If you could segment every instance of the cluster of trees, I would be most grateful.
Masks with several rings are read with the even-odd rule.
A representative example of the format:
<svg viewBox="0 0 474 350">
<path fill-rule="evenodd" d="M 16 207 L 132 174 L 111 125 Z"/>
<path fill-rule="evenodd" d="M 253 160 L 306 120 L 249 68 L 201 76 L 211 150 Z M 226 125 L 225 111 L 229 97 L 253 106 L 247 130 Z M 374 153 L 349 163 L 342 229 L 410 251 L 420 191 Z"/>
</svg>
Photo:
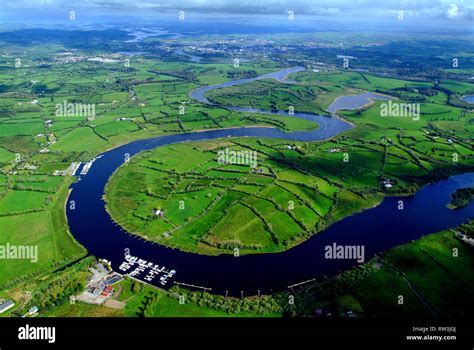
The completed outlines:
<svg viewBox="0 0 474 350">
<path fill-rule="evenodd" d="M 474 219 L 472 220 L 470 220 L 466 223 L 458 227 L 458 230 L 463 233 L 472 237 L 474 237 Z"/>
<path fill-rule="evenodd" d="M 451 208 L 461 208 L 466 206 L 471 203 L 471 202 L 474 198 L 474 187 L 469 187 L 471 188 L 464 188 L 456 190 L 452 195 L 452 197 L 451 201 L 449 205 Z"/>
<path fill-rule="evenodd" d="M 376 271 L 374 260 L 322 282 L 312 282 L 294 290 L 279 292 L 272 295 L 267 295 L 243 298 L 227 297 L 220 295 L 216 295 L 205 292 L 191 290 L 173 287 L 169 296 L 184 303 L 192 302 L 201 307 L 206 307 L 230 313 L 238 313 L 242 312 L 258 314 L 264 314 L 279 313 L 289 317 L 310 316 L 315 316 L 315 309 L 320 308 L 325 309 L 325 315 L 338 315 L 345 310 L 337 302 L 337 297 L 350 292 L 372 274 Z"/>
<path fill-rule="evenodd" d="M 78 293 L 83 290 L 86 284 L 85 279 L 81 278 L 76 274 L 69 275 L 63 274 L 62 276 L 52 281 L 44 288 L 37 291 L 33 298 L 32 305 L 36 305 L 42 310 L 50 308 L 63 303 L 70 301 L 70 297 Z"/>
<path fill-rule="evenodd" d="M 247 120 L 257 124 L 260 123 L 264 123 L 269 124 L 281 129 L 287 129 L 286 124 L 282 121 L 266 117 L 258 117 L 251 115 L 246 115 L 241 118 L 241 120 Z"/>
<path fill-rule="evenodd" d="M 49 193 L 53 194 L 56 193 L 56 189 L 47 189 L 43 188 L 35 187 L 31 185 L 28 186 L 21 183 L 16 183 L 13 187 L 14 190 L 30 191 L 37 192 L 42 192 Z"/>
<path fill-rule="evenodd" d="M 253 78 L 257 76 L 257 72 L 254 70 L 233 70 L 228 72 L 227 73 L 227 77 L 231 79 L 244 79 Z"/>
<path fill-rule="evenodd" d="M 467 108 L 472 108 L 472 105 L 470 103 L 460 100 L 458 94 L 455 93 L 449 89 L 448 89 L 437 84 L 434 88 L 439 91 L 446 94 L 448 97 L 448 105 L 455 107 L 469 109 Z"/>
<path fill-rule="evenodd" d="M 5 212 L 0 214 L 0 217 L 6 216 L 23 215 L 21 214 L 35 213 L 40 212 L 45 210 L 45 209 L 52 200 L 50 196 L 48 196 L 40 207 L 32 209 L 16 211 L 11 211 Z M 0 197 L 1 199 L 1 194 Z"/>
<path fill-rule="evenodd" d="M 70 297 L 80 293 L 86 286 L 89 267 L 94 263 L 94 259 L 92 257 L 88 257 L 81 260 L 75 264 L 56 274 L 52 275 L 43 281 L 39 281 L 35 282 L 35 289 L 30 300 L 23 309 L 19 309 L 16 311 L 16 315 L 20 315 L 33 306 L 37 306 L 41 310 L 48 310 L 58 305 L 70 302 Z M 53 264 L 59 266 L 66 263 L 66 260 Z M 31 281 L 34 277 L 29 274 L 25 280 Z"/>
<path fill-rule="evenodd" d="M 31 87 L 31 92 L 36 95 L 41 95 L 53 93 L 59 90 L 59 88 L 51 89 L 45 84 L 41 84 L 37 83 L 38 84 L 33 84 Z"/>
<path fill-rule="evenodd" d="M 264 247 L 260 244 L 245 244 L 238 240 L 237 239 L 229 240 L 216 241 L 211 239 L 207 236 L 200 238 L 200 241 L 208 245 L 221 249 L 232 250 L 236 248 L 240 249 L 251 250 L 258 250 L 263 248 Z"/>
<path fill-rule="evenodd" d="M 150 296 L 146 296 L 143 308 L 139 311 L 139 316 L 144 317 L 153 317 L 154 313 L 159 301 L 159 295 L 153 292 Z"/>
<path fill-rule="evenodd" d="M 192 302 L 201 307 L 206 307 L 230 313 L 238 313 L 243 312 L 260 314 L 281 313 L 283 310 L 279 299 L 271 296 L 265 296 L 250 298 L 239 299 L 234 297 L 225 297 L 220 295 L 216 295 L 205 292 L 191 291 L 182 289 L 176 290 L 176 289 L 169 295 L 176 300 L 183 300 L 186 302 Z"/>
<path fill-rule="evenodd" d="M 187 70 L 179 71 L 163 71 L 149 70 L 149 72 L 154 73 L 158 75 L 165 75 L 176 78 L 191 82 L 197 78 L 196 73 L 191 69 L 185 69 Z M 172 82 L 176 83 L 176 81 L 174 80 L 167 81 L 160 81 L 160 83 L 165 82 Z"/>
<path fill-rule="evenodd" d="M 142 288 L 142 284 L 136 281 L 134 281 L 131 286 L 131 289 L 132 293 L 137 294 L 141 292 Z"/>
</svg>

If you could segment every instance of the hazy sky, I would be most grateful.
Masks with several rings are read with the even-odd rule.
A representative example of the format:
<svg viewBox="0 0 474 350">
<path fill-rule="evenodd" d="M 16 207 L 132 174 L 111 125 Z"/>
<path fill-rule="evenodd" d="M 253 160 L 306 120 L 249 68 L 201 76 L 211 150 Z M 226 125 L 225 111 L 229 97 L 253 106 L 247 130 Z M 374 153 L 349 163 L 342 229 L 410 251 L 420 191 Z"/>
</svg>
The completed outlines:
<svg viewBox="0 0 474 350">
<path fill-rule="evenodd" d="M 0 9 L 6 13 L 33 10 L 82 9 L 86 8 L 97 13 L 120 14 L 145 12 L 149 14 L 183 10 L 197 12 L 249 15 L 256 14 L 286 14 L 289 10 L 294 11 L 295 15 L 323 15 L 328 17 L 333 16 L 354 16 L 379 17 L 392 16 L 402 9 L 407 17 L 432 18 L 441 18 L 456 21 L 474 21 L 474 0 L 459 0 L 455 1 L 443 0 L 310 0 L 134 0 L 0 0 Z"/>
</svg>

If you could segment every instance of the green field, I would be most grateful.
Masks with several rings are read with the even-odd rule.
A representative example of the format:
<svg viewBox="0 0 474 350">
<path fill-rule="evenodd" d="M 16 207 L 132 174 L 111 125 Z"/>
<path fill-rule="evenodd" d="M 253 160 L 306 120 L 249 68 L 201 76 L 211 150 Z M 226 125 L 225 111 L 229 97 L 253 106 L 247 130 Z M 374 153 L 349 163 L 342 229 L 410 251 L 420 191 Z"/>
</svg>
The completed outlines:
<svg viewBox="0 0 474 350">
<path fill-rule="evenodd" d="M 143 153 L 119 169 L 111 178 L 106 189 L 107 207 L 113 218 L 131 232 L 141 235 L 151 240 L 182 249 L 210 254 L 233 252 L 236 247 L 244 253 L 280 251 L 300 242 L 331 221 L 332 213 L 339 211 L 334 203 L 340 193 L 353 193 L 353 209 L 344 210 L 347 215 L 374 203 L 368 199 L 364 205 L 363 198 L 348 190 L 340 192 L 342 186 L 307 168 L 295 169 L 296 165 L 301 166 L 309 156 L 305 153 L 310 150 L 303 143 L 291 144 L 292 149 L 288 149 L 289 144 L 275 140 L 228 139 L 224 141 L 202 142 L 167 146 Z M 255 167 L 244 163 L 247 158 L 241 157 L 240 164 L 223 164 L 217 157 L 227 151 L 255 156 Z M 157 210 L 164 211 L 163 218 L 156 214 Z"/>
<path fill-rule="evenodd" d="M 0 298 L 10 297 L 18 306 L 4 316 L 19 316 L 30 306 L 39 305 L 44 316 L 190 316 L 313 316 L 316 309 L 330 310 L 333 315 L 344 316 L 348 310 L 370 317 L 406 316 L 465 315 L 470 309 L 463 310 L 463 301 L 472 299 L 472 251 L 448 230 L 396 248 L 368 264 L 335 277 L 315 293 L 312 285 L 299 291 L 296 307 L 286 305 L 287 293 L 241 300 L 175 288 L 168 293 L 146 286 L 134 293 L 129 280 L 122 281 L 119 300 L 128 303 L 124 311 L 67 302 L 67 298 L 85 287 L 91 256 L 62 271 L 55 271 L 88 254 L 70 234 L 64 210 L 70 185 L 78 180 L 64 172 L 75 163 L 88 161 L 104 151 L 137 140 L 179 133 L 243 127 L 272 127 L 287 132 L 311 130 L 320 127 L 314 123 L 291 115 L 290 110 L 327 115 L 327 107 L 339 96 L 375 92 L 393 96 L 395 103 L 419 104 L 420 118 L 381 116 L 385 101 L 371 102 L 359 110 L 343 110 L 337 113 L 355 127 L 333 138 L 316 142 L 298 142 L 270 139 L 238 138 L 170 145 L 138 154 L 114 173 L 105 191 L 107 209 L 115 221 L 130 232 L 163 245 L 204 255 L 277 253 L 293 247 L 337 221 L 378 204 L 386 196 L 410 195 L 426 183 L 474 169 L 474 105 L 461 101 L 462 96 L 474 94 L 472 38 L 461 35 L 450 37 L 434 35 L 334 32 L 255 35 L 199 35 L 153 38 L 137 43 L 125 43 L 119 33 L 113 39 L 102 37 L 102 31 L 94 31 L 94 40 L 79 31 L 47 34 L 44 41 L 18 28 L 0 43 L 0 245 L 26 245 L 38 248 L 38 261 L 0 259 Z M 303 66 L 306 70 L 290 75 L 286 82 L 268 79 L 211 91 L 207 96 L 215 105 L 202 104 L 188 97 L 198 87 L 265 74 L 293 66 Z M 58 112 L 58 104 L 94 105 L 95 115 Z M 251 153 L 255 160 L 219 162 L 219 151 Z M 228 111 L 225 106 L 253 107 L 258 109 L 289 111 L 288 115 Z M 203 63 L 191 62 L 173 51 L 182 47 L 186 54 L 202 55 Z M 341 67 L 340 54 L 357 55 L 348 69 Z M 451 68 L 452 57 L 461 57 L 462 69 Z M 454 246 L 462 253 L 455 260 L 448 254 Z M 431 309 L 422 304 L 410 285 L 427 301 Z M 128 50 L 148 52 L 131 56 L 120 53 Z M 78 38 L 71 44 L 63 39 L 70 34 Z M 100 62 L 97 57 L 114 58 L 111 62 Z M 394 301 L 403 294 L 403 307 Z M 22 64 L 16 68 L 14 59 L 21 58 Z M 234 57 L 244 58 L 235 66 Z"/>
<path fill-rule="evenodd" d="M 38 248 L 38 262 L 0 260 L 0 285 L 10 285 L 57 268 L 84 254 L 84 250 L 72 238 L 67 227 L 64 208 L 69 185 L 76 179 L 51 175 L 66 170 L 74 162 L 87 161 L 105 150 L 135 140 L 173 133 L 246 126 L 278 127 L 288 131 L 307 130 L 318 127 L 313 123 L 295 118 L 266 115 L 252 115 L 204 106 L 189 100 L 188 93 L 201 84 L 216 81 L 227 81 L 235 71 L 229 64 L 213 64 L 202 67 L 185 63 L 168 63 L 139 58 L 133 62 L 132 68 L 123 70 L 119 64 L 99 65 L 84 62 L 73 64 L 53 64 L 47 73 L 33 64 L 16 69 L 2 65 L 0 103 L 2 109 L 0 119 L 0 244 L 32 245 Z M 208 191 L 198 191 L 185 198 L 192 215 L 198 215 L 214 199 L 207 197 L 209 191 L 215 197 L 219 191 L 215 188 Z M 80 114 L 64 115 L 57 113 L 57 106 L 70 102 L 95 105 L 95 118 Z M 170 224 L 157 222 L 152 223 L 162 231 L 181 224 L 188 218 L 170 201 L 167 206 L 176 218 Z M 241 67 L 262 74 L 280 69 L 276 64 L 249 63 Z M 54 57 L 57 45 L 45 45 L 38 51 L 29 51 L 30 57 Z M 203 75 L 196 80 L 186 75 L 192 68 Z M 44 85 L 49 92 L 38 94 L 37 81 Z M 8 85 L 19 95 L 12 96 L 2 88 Z M 146 218 L 149 213 L 144 207 L 136 214 Z M 178 112 L 183 103 L 186 107 L 184 115 Z"/>
<path fill-rule="evenodd" d="M 68 299 L 77 284 L 83 285 L 88 275 L 87 269 L 94 260 L 87 258 L 58 274 L 46 276 L 38 283 L 25 282 L 19 286 L 0 293 L 0 297 L 9 297 L 19 304 L 4 316 L 25 312 L 32 304 L 45 303 L 40 309 L 40 316 L 85 317 L 272 317 L 292 316 L 314 317 L 315 310 L 319 310 L 325 315 L 330 312 L 334 317 L 347 317 L 348 312 L 355 313 L 356 317 L 407 318 L 413 317 L 427 319 L 459 317 L 467 316 L 472 310 L 472 304 L 463 303 L 474 295 L 473 283 L 474 252 L 471 246 L 461 241 L 453 234 L 457 231 L 472 235 L 474 222 L 472 221 L 455 229 L 432 234 L 392 249 L 363 265 L 317 284 L 310 283 L 292 290 L 275 293 L 271 296 L 236 298 L 211 294 L 175 287 L 168 293 L 127 278 L 114 286 L 118 293 L 113 299 L 125 303 L 125 309 L 115 309 L 78 302 L 71 304 Z M 56 292 L 67 291 L 52 305 L 41 297 L 47 288 L 53 288 Z M 288 304 L 287 299 L 291 294 L 295 299 L 295 304 Z M 32 298 L 25 298 L 25 290 L 32 291 Z"/>
<path fill-rule="evenodd" d="M 465 125 L 467 116 L 452 107 L 448 115 L 446 107 L 435 104 L 421 106 L 425 112 L 419 120 L 385 119 L 379 116 L 380 101 L 368 109 L 361 112 L 344 112 L 344 116 L 357 124 L 356 128 L 332 140 L 316 143 L 292 143 L 268 139 L 232 139 L 167 146 L 140 154 L 118 170 L 111 178 L 106 190 L 108 209 L 114 219 L 129 231 L 154 241 L 184 250 L 208 254 L 231 253 L 237 248 L 245 254 L 250 253 L 280 251 L 297 244 L 337 220 L 375 205 L 387 194 L 398 195 L 411 193 L 420 185 L 447 174 L 466 171 L 474 165 L 468 140 L 432 126 L 431 122 L 443 118 L 456 118 Z M 249 164 L 244 165 L 236 158 L 233 164 L 221 164 L 218 153 L 254 154 L 257 160 L 254 168 Z M 391 187 L 384 187 L 382 179 L 391 181 Z M 165 213 L 162 218 L 153 213 L 161 209 Z M 453 161 L 453 153 L 458 154 L 457 161 Z"/>
<path fill-rule="evenodd" d="M 420 117 L 384 117 L 381 113 L 384 102 L 378 101 L 359 111 L 343 111 L 341 115 L 355 125 L 354 129 L 325 142 L 303 143 L 289 143 L 277 140 L 243 139 L 197 143 L 166 147 L 141 154 L 114 174 L 107 187 L 108 210 L 116 221 L 131 232 L 157 242 L 184 250 L 208 254 L 231 253 L 237 248 L 244 254 L 284 250 L 300 242 L 334 222 L 354 213 L 376 205 L 385 194 L 400 195 L 413 193 L 420 185 L 451 174 L 467 171 L 474 166 L 473 153 L 470 137 L 474 131 L 471 121 L 474 114 L 461 108 L 447 105 L 444 99 L 433 99 L 419 104 Z M 271 81 L 261 81 L 212 91 L 208 97 L 216 103 L 284 110 L 291 105 L 298 111 L 320 112 L 328 106 L 319 99 L 327 97 L 326 85 L 336 86 L 332 96 L 366 90 L 386 93 L 402 97 L 397 103 L 409 103 L 417 98 L 425 98 L 423 93 L 435 94 L 435 85 L 345 72 L 318 75 L 317 79 L 311 79 L 311 73 L 303 72 L 291 76 L 302 84 L 284 84 Z M 217 160 L 218 152 L 225 150 L 254 152 L 259 161 L 255 169 L 237 164 L 220 164 Z M 156 209 L 165 211 L 163 218 L 155 215 Z M 387 180 L 391 186 L 382 185 Z M 256 95 L 265 97 L 255 100 Z"/>
<path fill-rule="evenodd" d="M 30 246 L 37 247 L 37 262 L 30 259 L 13 260 L 5 259 L 0 260 L 0 284 L 4 285 L 23 280 L 27 276 L 33 276 L 40 275 L 66 264 L 84 255 L 86 251 L 75 242 L 68 229 L 64 209 L 68 188 L 73 180 L 69 178 L 59 184 L 56 194 L 49 194 L 44 192 L 7 190 L 6 194 L 0 201 L 0 245 Z"/>
</svg>

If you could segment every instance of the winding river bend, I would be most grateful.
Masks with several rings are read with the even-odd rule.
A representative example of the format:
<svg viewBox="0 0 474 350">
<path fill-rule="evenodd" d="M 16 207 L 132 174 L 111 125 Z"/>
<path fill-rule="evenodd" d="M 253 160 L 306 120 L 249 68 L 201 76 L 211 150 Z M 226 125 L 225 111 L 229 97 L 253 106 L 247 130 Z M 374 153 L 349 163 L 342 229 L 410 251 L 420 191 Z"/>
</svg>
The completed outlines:
<svg viewBox="0 0 474 350">
<path fill-rule="evenodd" d="M 119 272 L 118 268 L 124 260 L 124 253 L 127 248 L 132 255 L 177 271 L 173 281 L 210 288 L 213 292 L 222 293 L 253 295 L 259 290 L 263 293 L 285 289 L 290 285 L 310 279 L 333 275 L 357 264 L 356 260 L 329 260 L 324 257 L 325 247 L 334 243 L 341 245 L 364 245 L 366 261 L 380 252 L 413 239 L 461 224 L 474 216 L 474 203 L 461 209 L 451 210 L 446 207 L 452 192 L 456 189 L 474 185 L 474 173 L 461 174 L 422 188 L 416 195 L 404 198 L 404 210 L 398 210 L 398 198 L 385 198 L 379 206 L 341 220 L 292 249 L 281 253 L 252 255 L 236 257 L 230 255 L 208 256 L 184 252 L 156 244 L 128 234 L 113 222 L 106 211 L 102 196 L 108 179 L 117 168 L 123 164 L 125 154 L 132 156 L 142 151 L 174 143 L 215 139 L 227 137 L 251 137 L 311 141 L 332 137 L 352 127 L 341 119 L 295 112 L 294 117 L 312 120 L 320 125 L 319 129 L 288 133 L 272 128 L 242 128 L 219 130 L 164 136 L 132 142 L 106 152 L 94 162 L 87 175 L 81 176 L 81 180 L 72 185 L 72 191 L 67 202 L 74 201 L 75 209 L 67 205 L 67 216 L 71 233 L 93 255 L 111 261 L 113 269 Z M 204 103 L 209 103 L 204 95 L 209 90 L 245 83 L 259 79 L 271 78 L 284 81 L 287 75 L 302 68 L 296 67 L 254 78 L 241 80 L 198 89 L 190 93 L 192 97 Z M 287 115 L 286 112 L 274 112 L 232 107 L 235 110 Z M 150 282 L 162 288 L 158 279 Z M 144 275 L 136 275 L 140 280 Z"/>
</svg>

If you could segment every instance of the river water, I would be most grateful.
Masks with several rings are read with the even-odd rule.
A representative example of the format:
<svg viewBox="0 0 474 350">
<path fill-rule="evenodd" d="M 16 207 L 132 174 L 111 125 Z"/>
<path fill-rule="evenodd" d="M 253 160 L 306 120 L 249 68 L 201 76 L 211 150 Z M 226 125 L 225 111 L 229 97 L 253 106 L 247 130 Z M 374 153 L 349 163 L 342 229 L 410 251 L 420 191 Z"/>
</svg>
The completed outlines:
<svg viewBox="0 0 474 350">
<path fill-rule="evenodd" d="M 87 174 L 74 184 L 68 202 L 74 201 L 75 208 L 67 207 L 67 216 L 71 233 L 93 255 L 111 261 L 113 269 L 117 270 L 124 260 L 124 253 L 127 248 L 132 255 L 177 271 L 173 281 L 211 288 L 213 292 L 222 293 L 253 295 L 259 290 L 264 293 L 286 289 L 289 285 L 310 279 L 333 275 L 357 265 L 357 260 L 325 259 L 325 247 L 335 243 L 339 245 L 358 245 L 364 247 L 366 261 L 376 254 L 424 235 L 459 225 L 474 216 L 474 202 L 462 209 L 452 210 L 447 208 L 451 193 L 457 189 L 474 185 L 474 172 L 460 175 L 426 186 L 413 196 L 403 198 L 404 210 L 397 209 L 400 198 L 385 198 L 379 206 L 343 219 L 297 246 L 282 253 L 259 254 L 236 257 L 230 255 L 208 256 L 184 252 L 159 245 L 129 234 L 113 222 L 105 209 L 103 198 L 104 188 L 109 178 L 116 169 L 123 164 L 126 154 L 133 156 L 139 152 L 174 143 L 215 139 L 227 137 L 249 137 L 312 141 L 328 138 L 351 128 L 349 124 L 338 118 L 295 112 L 294 116 L 315 121 L 320 125 L 319 129 L 288 133 L 272 128 L 240 128 L 171 135 L 136 141 L 105 152 L 102 157 L 96 160 Z M 252 80 L 244 79 L 236 83 L 235 81 L 199 89 L 192 92 L 191 97 L 206 103 L 204 93 L 213 89 L 245 83 Z M 284 81 L 289 73 L 294 72 L 293 68 L 252 79 L 274 78 Z M 275 114 L 275 112 L 234 107 L 239 110 Z M 149 283 L 162 287 L 157 280 Z M 286 111 L 277 113 L 287 115 Z"/>
</svg>

